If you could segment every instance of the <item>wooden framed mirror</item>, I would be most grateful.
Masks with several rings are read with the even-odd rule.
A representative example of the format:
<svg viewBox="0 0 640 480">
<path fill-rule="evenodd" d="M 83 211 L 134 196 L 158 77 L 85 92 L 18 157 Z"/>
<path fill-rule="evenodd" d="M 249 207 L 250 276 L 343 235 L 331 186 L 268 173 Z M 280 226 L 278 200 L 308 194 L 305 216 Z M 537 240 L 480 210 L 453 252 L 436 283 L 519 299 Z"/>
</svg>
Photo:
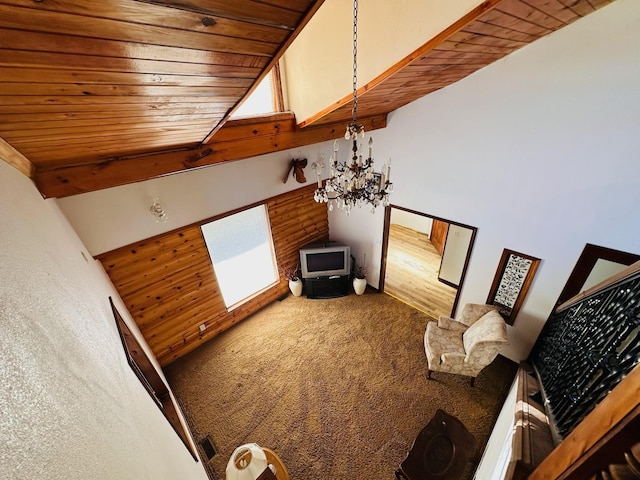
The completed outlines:
<svg viewBox="0 0 640 480">
<path fill-rule="evenodd" d="M 463 284 L 475 237 L 477 228 L 451 220 L 393 205 L 386 208 L 382 252 L 382 265 L 379 289 L 422 311 L 435 318 L 441 315 L 454 316 L 458 302 L 459 292 Z"/>
<path fill-rule="evenodd" d="M 507 323 L 512 326 L 525 297 L 540 262 L 540 259 L 504 248 L 486 303 L 497 306 L 499 311 Z"/>
</svg>

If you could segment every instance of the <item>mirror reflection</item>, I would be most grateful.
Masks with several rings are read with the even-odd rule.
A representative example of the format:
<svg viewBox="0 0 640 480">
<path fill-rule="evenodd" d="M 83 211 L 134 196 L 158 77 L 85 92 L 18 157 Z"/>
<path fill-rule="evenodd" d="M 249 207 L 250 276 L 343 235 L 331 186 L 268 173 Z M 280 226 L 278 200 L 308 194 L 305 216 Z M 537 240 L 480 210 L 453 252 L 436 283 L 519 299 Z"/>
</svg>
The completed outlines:
<svg viewBox="0 0 640 480">
<path fill-rule="evenodd" d="M 380 288 L 386 293 L 437 319 L 440 315 L 453 316 L 465 274 L 477 228 L 396 206 L 391 206 L 387 217 L 384 240 L 386 247 L 385 269 Z"/>
</svg>

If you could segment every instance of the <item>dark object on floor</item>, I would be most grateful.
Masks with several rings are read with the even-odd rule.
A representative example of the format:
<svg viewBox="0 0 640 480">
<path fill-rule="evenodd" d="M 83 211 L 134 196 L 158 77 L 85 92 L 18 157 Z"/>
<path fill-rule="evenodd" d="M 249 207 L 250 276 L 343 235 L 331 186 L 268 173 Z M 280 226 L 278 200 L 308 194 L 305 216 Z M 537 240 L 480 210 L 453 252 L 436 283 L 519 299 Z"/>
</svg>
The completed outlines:
<svg viewBox="0 0 640 480">
<path fill-rule="evenodd" d="M 406 458 L 395 473 L 397 479 L 416 480 L 450 480 L 459 479 L 464 472 L 468 460 L 474 449 L 475 439 L 458 419 L 448 414 L 439 408 L 432 419 L 421 431 L 416 438 L 413 445 Z"/>
</svg>

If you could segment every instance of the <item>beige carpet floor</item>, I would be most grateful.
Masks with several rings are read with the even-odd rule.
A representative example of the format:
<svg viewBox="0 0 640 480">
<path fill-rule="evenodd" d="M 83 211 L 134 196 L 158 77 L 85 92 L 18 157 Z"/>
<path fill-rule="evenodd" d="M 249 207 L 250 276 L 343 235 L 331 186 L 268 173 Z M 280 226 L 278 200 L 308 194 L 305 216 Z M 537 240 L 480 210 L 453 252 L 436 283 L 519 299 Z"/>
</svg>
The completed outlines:
<svg viewBox="0 0 640 480">
<path fill-rule="evenodd" d="M 500 356 L 478 376 L 475 387 L 469 386 L 469 378 L 436 372 L 433 380 L 427 380 L 423 336 L 429 317 L 388 295 L 367 290 L 366 295 L 320 300 L 289 296 L 272 304 L 166 368 L 167 378 L 187 417 L 197 441 L 209 435 L 218 453 L 206 465 L 211 479 L 223 479 L 227 462 L 233 450 L 241 444 L 254 442 L 274 450 L 284 462 L 293 480 L 393 479 L 395 470 L 404 458 L 417 434 L 439 408 L 459 418 L 476 438 L 476 447 L 464 478 L 471 478 L 516 370 L 515 364 Z"/>
</svg>

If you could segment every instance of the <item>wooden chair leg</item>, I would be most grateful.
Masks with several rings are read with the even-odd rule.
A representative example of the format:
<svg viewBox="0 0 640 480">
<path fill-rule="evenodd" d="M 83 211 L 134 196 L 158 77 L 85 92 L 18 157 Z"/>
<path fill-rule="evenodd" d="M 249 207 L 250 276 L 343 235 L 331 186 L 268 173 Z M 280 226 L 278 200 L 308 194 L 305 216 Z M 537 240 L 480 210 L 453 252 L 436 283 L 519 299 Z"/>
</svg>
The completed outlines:
<svg viewBox="0 0 640 480">
<path fill-rule="evenodd" d="M 426 376 L 427 379 L 431 379 L 432 370 L 428 369 Z"/>
</svg>

